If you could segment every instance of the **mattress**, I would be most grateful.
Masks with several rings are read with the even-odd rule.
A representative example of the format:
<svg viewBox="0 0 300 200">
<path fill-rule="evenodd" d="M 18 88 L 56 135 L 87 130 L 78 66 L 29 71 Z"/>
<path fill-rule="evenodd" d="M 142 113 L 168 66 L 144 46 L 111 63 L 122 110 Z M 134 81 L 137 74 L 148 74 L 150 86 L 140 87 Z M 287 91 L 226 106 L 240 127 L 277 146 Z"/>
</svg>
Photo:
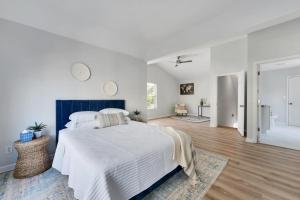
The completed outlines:
<svg viewBox="0 0 300 200">
<path fill-rule="evenodd" d="M 143 191 L 159 180 L 161 178 L 176 168 L 179 165 L 172 159 L 174 144 L 171 137 L 164 133 L 160 127 L 132 121 L 127 125 L 122 125 L 98 129 L 82 129 L 70 131 L 66 129 L 60 131 L 58 144 L 53 163 L 53 167 L 65 175 L 69 175 L 68 186 L 74 189 L 74 195 L 77 199 L 84 200 L 97 200 L 101 199 L 106 200 L 124 200 L 129 199 Z"/>
</svg>

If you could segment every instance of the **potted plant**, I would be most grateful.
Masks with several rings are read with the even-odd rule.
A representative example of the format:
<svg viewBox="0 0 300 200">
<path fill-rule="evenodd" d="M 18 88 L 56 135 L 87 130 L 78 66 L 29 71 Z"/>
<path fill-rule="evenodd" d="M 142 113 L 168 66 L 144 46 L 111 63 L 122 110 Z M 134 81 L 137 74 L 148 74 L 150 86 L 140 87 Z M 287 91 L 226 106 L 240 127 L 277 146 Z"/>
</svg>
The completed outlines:
<svg viewBox="0 0 300 200">
<path fill-rule="evenodd" d="M 41 123 L 38 124 L 36 121 L 35 124 L 32 126 L 28 127 L 28 130 L 34 131 L 33 132 L 36 138 L 38 138 L 42 136 L 43 129 L 44 130 L 47 126 L 45 124 Z"/>
<path fill-rule="evenodd" d="M 133 112 L 134 116 L 134 120 L 136 121 L 140 121 L 139 114 L 140 116 L 141 112 L 137 110 L 136 110 Z"/>
</svg>

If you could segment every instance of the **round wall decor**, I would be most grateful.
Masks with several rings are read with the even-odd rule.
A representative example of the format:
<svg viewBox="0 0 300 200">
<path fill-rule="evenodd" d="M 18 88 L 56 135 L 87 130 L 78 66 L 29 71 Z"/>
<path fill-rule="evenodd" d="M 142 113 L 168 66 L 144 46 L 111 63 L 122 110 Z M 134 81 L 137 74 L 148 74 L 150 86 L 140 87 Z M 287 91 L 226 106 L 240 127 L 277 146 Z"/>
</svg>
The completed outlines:
<svg viewBox="0 0 300 200">
<path fill-rule="evenodd" d="M 104 93 L 108 96 L 114 96 L 116 95 L 118 91 L 118 87 L 116 83 L 117 82 L 112 81 L 108 81 L 104 83 L 103 88 Z"/>
<path fill-rule="evenodd" d="M 86 81 L 90 78 L 91 74 L 89 67 L 85 64 L 81 63 L 77 62 L 79 63 L 74 63 L 71 67 L 71 72 L 74 78 L 80 81 Z"/>
</svg>

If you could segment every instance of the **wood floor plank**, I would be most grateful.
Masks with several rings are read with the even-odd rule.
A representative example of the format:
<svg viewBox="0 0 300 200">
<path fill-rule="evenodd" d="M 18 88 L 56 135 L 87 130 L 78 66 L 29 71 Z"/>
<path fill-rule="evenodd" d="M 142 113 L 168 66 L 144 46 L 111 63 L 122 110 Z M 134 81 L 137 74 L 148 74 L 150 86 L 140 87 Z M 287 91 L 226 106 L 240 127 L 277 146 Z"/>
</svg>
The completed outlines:
<svg viewBox="0 0 300 200">
<path fill-rule="evenodd" d="M 206 150 L 227 156 L 230 160 L 228 164 L 204 198 L 204 200 L 237 200 L 241 199 L 250 200 L 300 200 L 300 151 L 277 147 L 269 145 L 245 143 L 245 138 L 240 135 L 237 130 L 223 127 L 214 128 L 210 128 L 208 123 L 191 123 L 168 118 L 148 121 L 151 124 L 157 124 L 165 126 L 171 126 L 186 132 L 191 135 L 195 146 Z"/>
</svg>

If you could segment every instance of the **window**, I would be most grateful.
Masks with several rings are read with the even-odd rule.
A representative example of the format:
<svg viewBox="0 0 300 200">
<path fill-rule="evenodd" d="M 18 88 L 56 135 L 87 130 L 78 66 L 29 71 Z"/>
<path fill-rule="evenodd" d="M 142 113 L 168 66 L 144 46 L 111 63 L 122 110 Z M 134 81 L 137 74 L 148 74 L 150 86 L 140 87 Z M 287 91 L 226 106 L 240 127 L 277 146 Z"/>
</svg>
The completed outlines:
<svg viewBox="0 0 300 200">
<path fill-rule="evenodd" d="M 151 110 L 152 109 L 156 109 L 157 107 L 157 84 L 151 83 L 147 83 L 147 109 Z"/>
</svg>

